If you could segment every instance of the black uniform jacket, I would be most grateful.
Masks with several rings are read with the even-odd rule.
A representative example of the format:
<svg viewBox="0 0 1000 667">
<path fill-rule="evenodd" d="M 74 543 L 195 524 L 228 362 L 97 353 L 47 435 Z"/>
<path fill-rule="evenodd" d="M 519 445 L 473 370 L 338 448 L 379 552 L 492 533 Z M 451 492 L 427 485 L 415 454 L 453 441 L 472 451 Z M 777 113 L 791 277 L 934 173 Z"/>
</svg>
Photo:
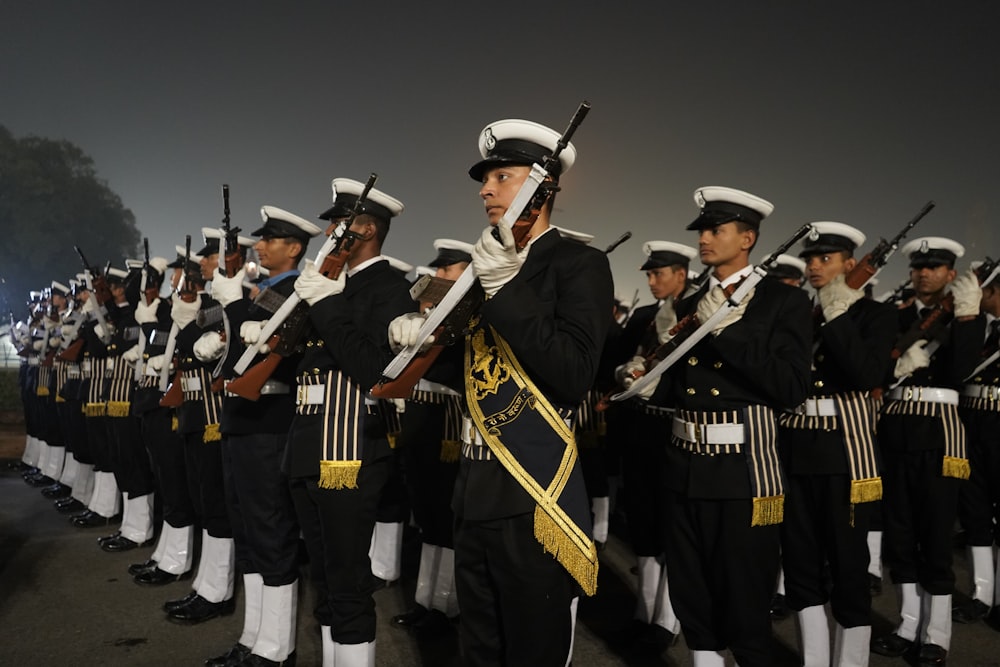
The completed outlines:
<svg viewBox="0 0 1000 667">
<path fill-rule="evenodd" d="M 758 283 L 741 319 L 723 330 L 718 336 L 709 334 L 664 374 L 657 391 L 670 391 L 674 405 L 680 410 L 719 412 L 735 410 L 751 405 L 766 405 L 777 411 L 798 406 L 808 396 L 812 337 L 811 305 L 805 291 L 766 278 Z M 690 498 L 747 498 L 751 495 L 748 463 L 744 454 L 695 455 L 676 446 L 667 446 L 667 487 Z M 677 305 L 677 315 L 679 319 L 695 310 L 708 285 Z"/>
<path fill-rule="evenodd" d="M 557 230 L 552 229 L 532 243 L 527 259 L 516 276 L 483 305 L 480 315 L 508 344 L 529 377 L 556 408 L 572 410 L 578 406 L 595 379 L 613 307 L 613 283 L 607 257 L 598 250 L 560 237 Z M 463 458 L 452 506 L 457 515 L 476 520 L 499 518 L 534 511 L 534 502 L 498 461 L 473 461 Z"/>
</svg>

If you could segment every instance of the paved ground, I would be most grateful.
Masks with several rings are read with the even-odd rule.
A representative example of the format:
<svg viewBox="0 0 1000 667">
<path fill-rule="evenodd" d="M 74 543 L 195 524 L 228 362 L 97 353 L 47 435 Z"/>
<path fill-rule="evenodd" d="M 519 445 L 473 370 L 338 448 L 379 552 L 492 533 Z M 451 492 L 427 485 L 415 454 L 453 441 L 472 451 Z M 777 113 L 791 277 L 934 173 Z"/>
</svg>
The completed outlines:
<svg viewBox="0 0 1000 667">
<path fill-rule="evenodd" d="M 240 605 L 235 614 L 192 627 L 168 623 L 159 607 L 165 600 L 184 596 L 191 582 L 179 582 L 155 590 L 134 585 L 126 571 L 128 564 L 145 560 L 153 549 L 149 547 L 122 554 L 106 554 L 98 548 L 96 538 L 116 528 L 77 529 L 34 489 L 29 487 L 3 463 L 0 482 L 0 625 L 4 629 L 0 665 L 196 665 L 227 648 L 238 637 L 243 623 Z M 658 655 L 642 654 L 615 641 L 617 631 L 632 614 L 635 579 L 629 572 L 633 557 L 618 537 L 612 537 L 602 555 L 598 596 L 581 602 L 574 658 L 576 667 L 691 665 L 682 638 L 674 646 Z M 377 665 L 447 667 L 461 665 L 455 635 L 420 643 L 409 634 L 388 625 L 391 616 L 406 610 L 412 597 L 419 544 L 412 540 L 405 551 L 407 571 L 401 581 L 376 593 L 378 614 Z M 972 626 L 956 626 L 950 659 L 952 667 L 1000 667 L 1000 634 L 980 623 Z M 320 665 L 320 632 L 310 613 L 311 597 L 305 577 L 299 603 L 298 655 L 300 665 Z M 774 623 L 776 667 L 799 665 L 795 620 L 789 619 Z M 895 613 L 895 598 L 889 585 L 875 601 L 875 633 L 888 631 Z M 969 585 L 964 556 L 956 550 L 956 567 L 963 590 Z M 904 661 L 872 656 L 871 666 L 905 665 Z"/>
</svg>

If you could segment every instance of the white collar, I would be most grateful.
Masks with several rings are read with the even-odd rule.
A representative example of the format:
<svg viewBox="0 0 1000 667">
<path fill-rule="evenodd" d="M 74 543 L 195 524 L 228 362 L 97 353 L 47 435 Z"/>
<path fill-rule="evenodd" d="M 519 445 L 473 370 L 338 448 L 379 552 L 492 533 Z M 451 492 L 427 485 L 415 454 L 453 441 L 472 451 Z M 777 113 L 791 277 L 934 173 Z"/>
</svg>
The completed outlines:
<svg viewBox="0 0 1000 667">
<path fill-rule="evenodd" d="M 742 269 L 732 274 L 722 281 L 719 281 L 714 275 L 710 275 L 709 284 L 709 289 L 712 289 L 717 286 L 720 286 L 724 288 L 734 284 L 741 280 L 753 272 L 754 265 L 750 264 Z"/>
<path fill-rule="evenodd" d="M 375 263 L 387 259 L 380 254 L 365 261 L 354 267 L 347 270 L 346 277 L 352 277 L 361 271 Z"/>
</svg>

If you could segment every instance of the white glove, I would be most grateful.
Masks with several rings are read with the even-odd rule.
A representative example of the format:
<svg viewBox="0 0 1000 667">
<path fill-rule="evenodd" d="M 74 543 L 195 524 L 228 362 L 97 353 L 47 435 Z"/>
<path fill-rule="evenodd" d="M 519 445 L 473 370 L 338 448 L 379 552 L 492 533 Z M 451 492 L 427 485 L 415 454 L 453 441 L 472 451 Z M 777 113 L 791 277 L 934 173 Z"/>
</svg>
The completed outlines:
<svg viewBox="0 0 1000 667">
<path fill-rule="evenodd" d="M 32 344 L 32 348 L 36 351 L 40 351 L 42 350 L 44 345 L 44 341 L 40 339 L 39 340 L 35 340 Z"/>
<path fill-rule="evenodd" d="M 976 317 L 980 312 L 980 305 L 982 297 L 982 290 L 973 271 L 970 270 L 952 281 L 950 288 L 954 301 L 954 317 Z"/>
<path fill-rule="evenodd" d="M 646 366 L 645 359 L 640 356 L 634 356 L 631 360 L 619 366 L 615 370 L 615 377 L 617 382 L 625 389 L 629 388 L 637 378 L 642 376 L 646 371 Z"/>
<path fill-rule="evenodd" d="M 841 274 L 819 289 L 817 293 L 819 303 L 826 321 L 831 321 L 845 312 L 857 301 L 864 297 L 864 290 L 852 289 L 845 283 L 845 276 Z"/>
<path fill-rule="evenodd" d="M 399 398 L 391 398 L 387 400 L 393 405 L 395 409 L 398 414 L 404 414 L 406 405 L 405 403 L 405 399 Z"/>
<path fill-rule="evenodd" d="M 658 341 L 661 345 L 670 340 L 674 336 L 670 332 L 677 323 L 676 313 L 674 307 L 674 298 L 671 296 L 666 298 L 657 311 L 654 319 Z"/>
<path fill-rule="evenodd" d="M 172 296 L 171 317 L 179 329 L 183 329 L 195 320 L 201 305 L 201 294 L 196 295 L 195 301 L 190 303 L 186 302 L 175 293 Z"/>
<path fill-rule="evenodd" d="M 391 349 L 397 353 L 404 348 L 416 343 L 417 335 L 425 320 L 425 316 L 415 311 L 398 316 L 391 321 L 388 328 L 388 336 Z M 419 351 L 423 352 L 431 346 L 435 338 L 432 334 L 423 344 Z"/>
<path fill-rule="evenodd" d="M 894 371 L 895 378 L 899 379 L 907 377 L 911 375 L 917 370 L 929 366 L 930 360 L 930 356 L 924 348 L 928 341 L 924 340 L 919 340 L 911 345 L 897 360 Z"/>
<path fill-rule="evenodd" d="M 261 321 L 246 321 L 241 324 L 240 329 L 240 336 L 246 346 L 249 347 L 256 345 L 260 340 L 261 333 L 263 329 L 267 324 L 268 320 Z M 262 354 L 266 354 L 270 352 L 269 344 L 265 341 L 258 346 L 258 353 Z"/>
<path fill-rule="evenodd" d="M 331 280 L 319 273 L 312 261 L 307 260 L 303 269 L 294 284 L 295 291 L 299 297 L 311 306 L 324 298 L 341 293 L 346 285 L 346 271 L 341 271 L 337 280 Z"/>
<path fill-rule="evenodd" d="M 165 358 L 165 355 L 161 354 L 162 355 L 151 356 L 147 361 L 147 366 L 151 369 L 157 373 L 159 373 L 162 371 Z"/>
<path fill-rule="evenodd" d="M 210 331 L 205 333 L 193 344 L 193 351 L 195 356 L 199 361 L 208 362 L 216 360 L 220 358 L 225 349 L 225 343 L 218 332 Z"/>
<path fill-rule="evenodd" d="M 110 324 L 98 322 L 94 328 L 94 332 L 104 344 L 109 342 L 113 334 L 113 331 Z"/>
<path fill-rule="evenodd" d="M 697 314 L 699 322 L 704 323 L 721 307 L 726 300 L 725 292 L 720 285 L 716 285 L 703 296 L 697 307 Z M 755 288 L 748 293 L 737 307 L 730 310 L 722 320 L 716 324 L 712 331 L 714 335 L 718 335 L 727 327 L 740 320 L 746 309 L 747 304 L 755 292 Z"/>
<path fill-rule="evenodd" d="M 134 364 L 138 361 L 139 357 L 139 350 L 138 343 L 127 350 L 121 355 L 121 359 L 127 363 Z"/>
<path fill-rule="evenodd" d="M 50 335 L 48 342 L 50 348 L 54 348 L 58 347 L 62 340 L 62 338 L 58 335 Z"/>
<path fill-rule="evenodd" d="M 158 322 L 157 312 L 160 302 L 159 298 L 154 299 L 148 306 L 145 302 L 146 300 L 143 296 L 135 308 L 134 317 L 138 324 L 153 323 Z"/>
<path fill-rule="evenodd" d="M 59 324 L 59 322 L 50 318 L 46 315 L 47 316 L 43 316 L 42 321 L 44 329 L 52 331 L 51 330 Z"/>
<path fill-rule="evenodd" d="M 511 230 L 503 225 L 496 225 L 502 242 L 497 241 L 492 234 L 494 227 L 487 227 L 474 247 L 472 252 L 474 272 L 488 297 L 492 297 L 517 274 L 528 254 L 528 249 L 518 254 Z"/>
<path fill-rule="evenodd" d="M 228 278 L 222 273 L 221 269 L 217 267 L 212 279 L 212 297 L 221 303 L 224 307 L 243 298 L 243 284 L 246 274 L 245 267 L 241 267 L 234 277 Z"/>
</svg>

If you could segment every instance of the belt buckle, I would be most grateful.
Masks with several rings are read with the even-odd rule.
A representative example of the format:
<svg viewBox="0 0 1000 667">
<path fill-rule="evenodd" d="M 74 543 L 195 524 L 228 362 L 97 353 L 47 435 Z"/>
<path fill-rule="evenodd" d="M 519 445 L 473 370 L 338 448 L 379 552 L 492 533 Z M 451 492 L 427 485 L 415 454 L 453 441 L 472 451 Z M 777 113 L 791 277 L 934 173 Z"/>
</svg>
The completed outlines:
<svg viewBox="0 0 1000 667">
<path fill-rule="evenodd" d="M 1000 388 L 995 385 L 989 385 L 986 389 L 986 396 L 984 397 L 991 401 L 996 401 L 1000 396 Z"/>
<path fill-rule="evenodd" d="M 306 387 L 307 386 L 299 384 L 296 389 L 296 401 L 298 405 L 303 405 L 305 401 Z"/>
<path fill-rule="evenodd" d="M 693 427 L 694 443 L 699 446 L 704 444 L 704 428 L 702 424 L 696 422 L 693 423 Z"/>
<path fill-rule="evenodd" d="M 905 387 L 903 391 L 903 399 L 909 401 L 914 400 L 914 390 L 910 387 Z"/>
</svg>

